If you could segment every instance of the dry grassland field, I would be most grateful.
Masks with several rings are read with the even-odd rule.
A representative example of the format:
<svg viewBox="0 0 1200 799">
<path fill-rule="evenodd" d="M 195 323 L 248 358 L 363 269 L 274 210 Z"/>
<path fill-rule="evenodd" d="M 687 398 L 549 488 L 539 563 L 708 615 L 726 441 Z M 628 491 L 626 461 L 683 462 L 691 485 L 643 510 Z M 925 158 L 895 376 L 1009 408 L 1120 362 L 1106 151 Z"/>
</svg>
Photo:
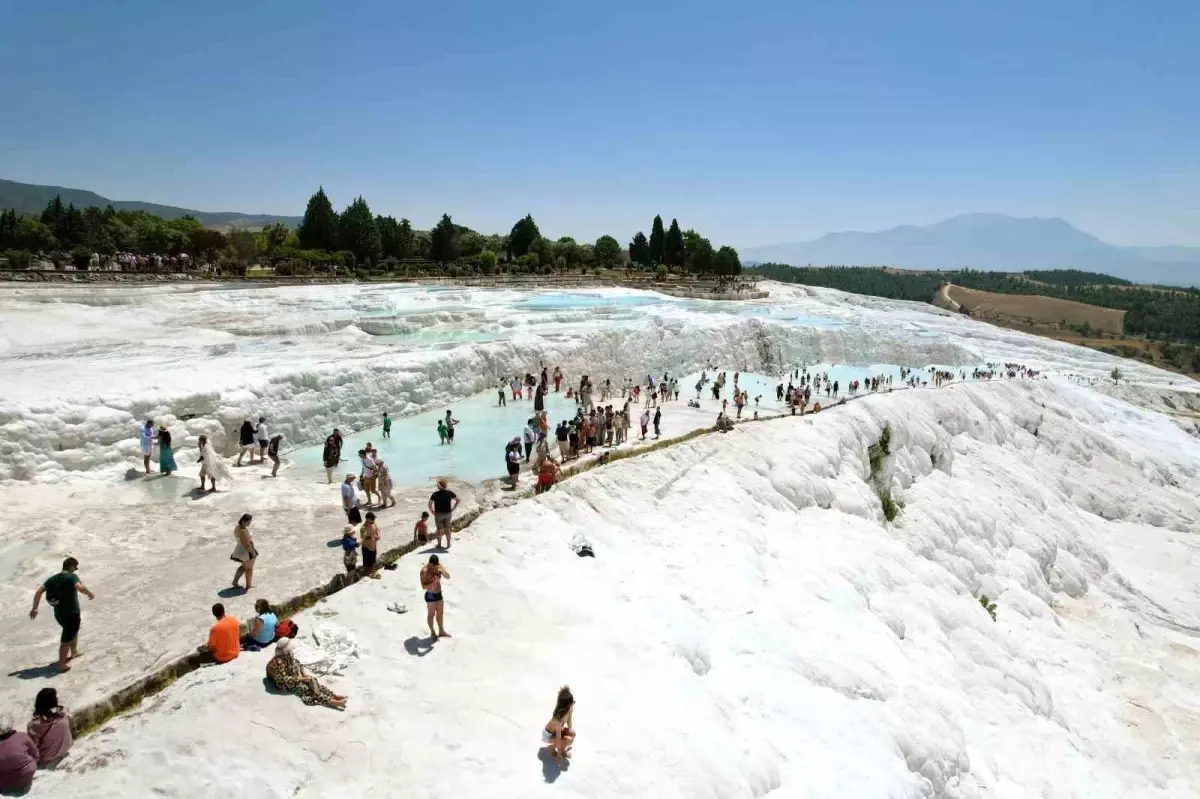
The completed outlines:
<svg viewBox="0 0 1200 799">
<path fill-rule="evenodd" d="M 982 319 L 1001 318 L 1017 321 L 1023 320 L 1036 324 L 1077 326 L 1087 323 L 1092 330 L 1119 335 L 1123 332 L 1123 322 L 1125 311 L 1104 308 L 1072 301 L 1042 296 L 993 293 L 949 285 L 946 292 L 954 301 L 967 308 L 974 317 Z"/>
</svg>

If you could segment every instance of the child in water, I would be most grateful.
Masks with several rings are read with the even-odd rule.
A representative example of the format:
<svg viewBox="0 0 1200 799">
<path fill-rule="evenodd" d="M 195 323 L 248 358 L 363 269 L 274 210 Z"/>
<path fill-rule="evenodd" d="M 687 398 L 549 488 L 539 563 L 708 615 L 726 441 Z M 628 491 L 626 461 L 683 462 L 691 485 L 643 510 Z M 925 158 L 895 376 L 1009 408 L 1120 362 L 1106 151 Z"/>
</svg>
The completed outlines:
<svg viewBox="0 0 1200 799">
<path fill-rule="evenodd" d="M 448 429 L 444 420 L 439 419 L 437 427 L 439 438 L 440 436 L 440 443 L 443 445 L 447 443 L 448 435 Z"/>
</svg>

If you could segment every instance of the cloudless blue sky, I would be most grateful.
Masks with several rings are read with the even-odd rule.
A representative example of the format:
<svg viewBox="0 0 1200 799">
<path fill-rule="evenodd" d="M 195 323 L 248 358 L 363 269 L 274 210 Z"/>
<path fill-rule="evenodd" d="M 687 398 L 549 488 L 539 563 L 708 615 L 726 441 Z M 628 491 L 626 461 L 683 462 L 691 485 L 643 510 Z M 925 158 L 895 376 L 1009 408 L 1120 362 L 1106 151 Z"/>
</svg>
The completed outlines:
<svg viewBox="0 0 1200 799">
<path fill-rule="evenodd" d="M 960 212 L 995 211 L 1025 216 L 1060 216 L 1114 244 L 1200 244 L 1200 2 L 1196 0 L 870 1 L 510 2 L 139 2 L 75 0 L 39 4 L 0 0 L 0 178 L 90 189 L 114 199 L 145 200 L 203 209 L 300 214 L 310 193 L 322 183 L 339 209 L 361 192 L 374 209 L 430 227 L 444 211 L 476 230 L 505 233 L 518 216 L 533 212 L 544 234 L 589 240 L 608 232 L 624 242 L 658 213 L 734 246 L 804 240 L 829 231 L 930 223 Z"/>
</svg>

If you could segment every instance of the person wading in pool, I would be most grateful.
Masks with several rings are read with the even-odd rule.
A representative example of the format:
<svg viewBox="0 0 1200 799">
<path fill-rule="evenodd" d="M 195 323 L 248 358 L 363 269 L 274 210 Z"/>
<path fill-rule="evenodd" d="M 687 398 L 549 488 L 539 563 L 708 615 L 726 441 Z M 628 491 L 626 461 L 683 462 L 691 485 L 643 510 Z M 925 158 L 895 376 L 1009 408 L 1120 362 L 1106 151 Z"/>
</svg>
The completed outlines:
<svg viewBox="0 0 1200 799">
<path fill-rule="evenodd" d="M 440 565 L 438 555 L 430 555 L 427 565 L 420 570 L 420 582 L 424 592 L 424 598 L 427 605 L 427 621 L 432 638 L 451 637 L 444 629 L 444 604 L 442 592 L 441 579 L 450 579 L 450 574 L 444 567 Z M 435 618 L 437 623 L 437 631 L 434 627 Z"/>
<path fill-rule="evenodd" d="M 447 431 L 447 439 L 449 443 L 453 444 L 455 436 L 455 427 L 459 422 L 458 420 L 453 418 L 451 410 L 447 409 L 445 417 L 445 424 Z"/>
</svg>

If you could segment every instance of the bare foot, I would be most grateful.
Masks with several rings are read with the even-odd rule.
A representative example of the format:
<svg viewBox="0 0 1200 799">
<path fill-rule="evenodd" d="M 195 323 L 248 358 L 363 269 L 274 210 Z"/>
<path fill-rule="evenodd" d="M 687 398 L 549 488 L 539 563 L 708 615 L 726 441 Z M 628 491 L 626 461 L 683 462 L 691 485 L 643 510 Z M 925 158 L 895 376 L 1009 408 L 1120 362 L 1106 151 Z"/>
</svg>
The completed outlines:
<svg viewBox="0 0 1200 799">
<path fill-rule="evenodd" d="M 71 665 L 65 664 L 59 664 L 59 673 L 63 673 L 67 672 L 71 670 Z"/>
<path fill-rule="evenodd" d="M 83 652 L 75 652 L 69 656 L 68 661 L 72 661 L 72 660 L 76 659 L 84 654 Z"/>
<path fill-rule="evenodd" d="M 437 637 L 441 638 L 444 637 L 450 637 L 452 636 L 448 633 L 444 631 L 443 631 L 439 633 Z"/>
</svg>

